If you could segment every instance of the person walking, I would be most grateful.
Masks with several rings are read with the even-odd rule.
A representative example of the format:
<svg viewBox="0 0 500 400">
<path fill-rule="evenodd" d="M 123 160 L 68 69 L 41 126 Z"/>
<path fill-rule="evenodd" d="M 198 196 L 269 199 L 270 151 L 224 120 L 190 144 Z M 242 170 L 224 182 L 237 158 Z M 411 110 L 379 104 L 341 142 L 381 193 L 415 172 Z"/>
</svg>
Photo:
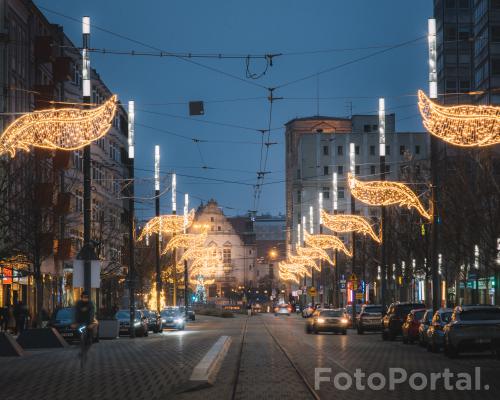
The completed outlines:
<svg viewBox="0 0 500 400">
<path fill-rule="evenodd" d="M 16 334 L 20 334 L 25 330 L 28 313 L 28 311 L 26 307 L 21 300 L 16 305 L 14 309 L 15 326 L 15 330 Z"/>
<path fill-rule="evenodd" d="M 7 327 L 6 331 L 10 331 L 12 334 L 15 330 L 16 324 L 15 320 L 13 307 L 10 304 L 7 308 Z"/>
</svg>

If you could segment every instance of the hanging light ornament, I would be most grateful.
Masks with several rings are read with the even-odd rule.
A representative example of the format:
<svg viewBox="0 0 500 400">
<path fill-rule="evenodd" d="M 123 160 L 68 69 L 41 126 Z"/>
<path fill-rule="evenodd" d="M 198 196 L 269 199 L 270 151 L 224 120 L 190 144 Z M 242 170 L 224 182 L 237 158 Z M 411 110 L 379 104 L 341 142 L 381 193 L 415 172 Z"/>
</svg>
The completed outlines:
<svg viewBox="0 0 500 400">
<path fill-rule="evenodd" d="M 143 240 L 146 236 L 158 233 L 166 235 L 183 232 L 185 224 L 185 219 L 183 215 L 176 215 L 172 214 L 170 215 L 164 215 L 150 219 L 144 227 L 138 239 L 139 241 Z M 192 224 L 194 220 L 195 212 L 193 208 L 188 215 L 187 219 L 188 227 Z"/>
<path fill-rule="evenodd" d="M 496 106 L 474 105 L 444 106 L 439 105 L 427 97 L 423 91 L 419 90 L 418 95 L 419 100 L 418 104 L 425 128 L 433 135 L 452 145 L 467 147 L 482 147 L 494 145 L 500 143 L 500 107 Z"/>
<path fill-rule="evenodd" d="M 355 232 L 370 236 L 376 243 L 381 243 L 381 236 L 375 234 L 369 222 L 361 216 L 357 215 L 339 214 L 331 215 L 322 210 L 322 217 L 324 226 L 334 232 L 342 233 Z"/>
<path fill-rule="evenodd" d="M 400 206 L 405 206 L 409 209 L 413 208 L 418 211 L 420 215 L 430 221 L 432 216 L 427 212 L 414 192 L 404 184 L 399 182 L 383 181 L 372 181 L 364 182 L 356 179 L 350 172 L 348 175 L 348 182 L 351 194 L 358 200 L 372 206 L 385 206 L 398 204 Z"/>
<path fill-rule="evenodd" d="M 330 264 L 335 265 L 334 261 L 330 258 L 325 250 L 319 247 L 307 247 L 299 246 L 296 250 L 297 254 L 300 256 L 308 257 L 312 259 L 317 259 L 323 261 L 324 261 Z"/>
<path fill-rule="evenodd" d="M 342 240 L 335 236 L 331 235 L 322 234 L 318 234 L 312 235 L 306 234 L 305 239 L 305 243 L 312 248 L 316 248 L 325 250 L 329 250 L 329 249 L 342 251 L 347 257 L 352 257 L 352 253 L 345 245 Z"/>
<path fill-rule="evenodd" d="M 23 150 L 29 152 L 30 146 L 54 150 L 77 150 L 104 136 L 110 128 L 117 108 L 117 96 L 114 95 L 102 105 L 91 110 L 71 108 L 55 109 L 50 109 L 32 112 L 24 115 L 15 120 L 3 133 L 0 137 L 0 155 L 8 152 L 11 157 L 15 156 L 17 150 Z"/>
<path fill-rule="evenodd" d="M 206 233 L 198 234 L 188 234 L 180 234 L 172 237 L 167 244 L 163 250 L 161 254 L 165 254 L 176 249 L 182 248 L 189 249 L 199 247 L 204 245 L 207 236 Z"/>
<path fill-rule="evenodd" d="M 320 272 L 320 268 L 312 258 L 308 256 L 300 255 L 289 255 L 287 259 L 288 263 L 300 265 L 314 269 Z"/>
<path fill-rule="evenodd" d="M 278 265 L 279 271 L 286 273 L 294 274 L 300 276 L 311 276 L 311 274 L 310 270 L 303 265 L 302 264 L 294 263 L 288 260 L 286 261 L 281 261 Z"/>
</svg>

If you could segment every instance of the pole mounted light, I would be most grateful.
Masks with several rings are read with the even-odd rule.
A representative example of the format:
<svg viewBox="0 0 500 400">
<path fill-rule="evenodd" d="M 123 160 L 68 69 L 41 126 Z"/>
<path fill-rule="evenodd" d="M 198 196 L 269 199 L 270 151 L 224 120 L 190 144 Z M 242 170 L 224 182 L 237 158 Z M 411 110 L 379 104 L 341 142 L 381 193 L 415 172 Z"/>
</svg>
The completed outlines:
<svg viewBox="0 0 500 400">
<path fill-rule="evenodd" d="M 355 173 L 355 143 L 350 143 L 349 149 L 350 165 L 350 172 L 354 177 Z"/>
<path fill-rule="evenodd" d="M 385 128 L 385 99 L 380 97 L 379 102 L 379 111 L 378 109 L 379 115 L 379 156 L 382 157 L 386 155 L 386 151 Z"/>
<path fill-rule="evenodd" d="M 305 236 L 307 232 L 306 215 L 302 216 L 302 235 L 301 233 L 302 242 L 299 244 L 301 245 L 305 244 L 304 243 Z"/>
<path fill-rule="evenodd" d="M 300 246 L 301 246 L 301 223 L 298 223 L 297 226 L 297 239 L 296 248 Z"/>
<path fill-rule="evenodd" d="M 333 199 L 333 210 L 335 213 L 338 209 L 338 179 L 337 172 L 334 172 L 333 175 L 333 186 L 332 191 L 333 191 L 332 195 Z"/>
<path fill-rule="evenodd" d="M 189 202 L 189 194 L 187 193 L 185 193 L 184 198 L 184 207 L 183 211 L 184 223 L 184 233 L 186 233 L 187 228 L 188 224 Z"/>
<path fill-rule="evenodd" d="M 135 105 L 134 101 L 130 100 L 128 103 L 128 155 L 129 159 L 134 159 L 134 151 L 135 137 L 134 139 L 135 131 Z"/>
<path fill-rule="evenodd" d="M 428 35 L 429 57 L 429 97 L 432 99 L 437 99 L 438 95 L 437 80 L 437 48 L 436 25 L 436 19 L 428 19 Z"/>
<path fill-rule="evenodd" d="M 155 191 L 159 191 L 160 189 L 160 147 L 159 145 L 155 145 L 155 156 L 154 171 Z"/>
<path fill-rule="evenodd" d="M 91 97 L 91 88 L 90 65 L 89 49 L 90 33 L 90 17 L 84 16 L 82 19 L 83 48 L 82 51 L 82 88 L 84 97 Z"/>
<path fill-rule="evenodd" d="M 313 206 L 310 206 L 309 211 L 309 220 L 310 230 L 310 234 L 313 234 L 314 232 L 313 216 L 314 212 L 313 210 Z"/>
<path fill-rule="evenodd" d="M 172 213 L 175 214 L 176 214 L 177 209 L 176 196 L 176 175 L 174 172 L 172 175 L 172 200 L 171 198 L 172 204 Z"/>
</svg>

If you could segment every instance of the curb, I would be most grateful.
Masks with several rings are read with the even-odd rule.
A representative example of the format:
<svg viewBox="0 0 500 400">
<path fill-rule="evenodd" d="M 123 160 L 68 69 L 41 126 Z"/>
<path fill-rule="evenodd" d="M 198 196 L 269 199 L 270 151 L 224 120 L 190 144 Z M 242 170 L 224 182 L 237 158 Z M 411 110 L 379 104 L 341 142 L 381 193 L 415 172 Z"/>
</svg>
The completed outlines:
<svg viewBox="0 0 500 400">
<path fill-rule="evenodd" d="M 189 380 L 191 383 L 203 385 L 213 385 L 223 360 L 229 349 L 231 342 L 231 338 L 228 336 L 221 336 L 210 349 L 195 367 Z"/>
</svg>

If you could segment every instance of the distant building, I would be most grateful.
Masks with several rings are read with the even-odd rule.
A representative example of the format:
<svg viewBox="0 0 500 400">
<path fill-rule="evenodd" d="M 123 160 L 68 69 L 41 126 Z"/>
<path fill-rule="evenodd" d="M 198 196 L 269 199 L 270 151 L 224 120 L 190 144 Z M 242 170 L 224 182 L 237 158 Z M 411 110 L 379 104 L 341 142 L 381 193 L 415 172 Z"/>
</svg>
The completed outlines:
<svg viewBox="0 0 500 400">
<path fill-rule="evenodd" d="M 253 281 L 257 255 L 256 251 L 255 236 L 253 231 L 252 222 L 249 217 L 226 217 L 215 200 L 211 200 L 206 204 L 200 206 L 196 212 L 195 223 L 207 225 L 209 230 L 206 245 L 215 247 L 222 250 L 224 265 L 217 270 L 215 277 L 215 284 L 209 287 L 208 294 L 208 299 L 213 300 L 217 298 L 232 298 L 231 293 L 235 293 L 250 285 Z"/>
</svg>

